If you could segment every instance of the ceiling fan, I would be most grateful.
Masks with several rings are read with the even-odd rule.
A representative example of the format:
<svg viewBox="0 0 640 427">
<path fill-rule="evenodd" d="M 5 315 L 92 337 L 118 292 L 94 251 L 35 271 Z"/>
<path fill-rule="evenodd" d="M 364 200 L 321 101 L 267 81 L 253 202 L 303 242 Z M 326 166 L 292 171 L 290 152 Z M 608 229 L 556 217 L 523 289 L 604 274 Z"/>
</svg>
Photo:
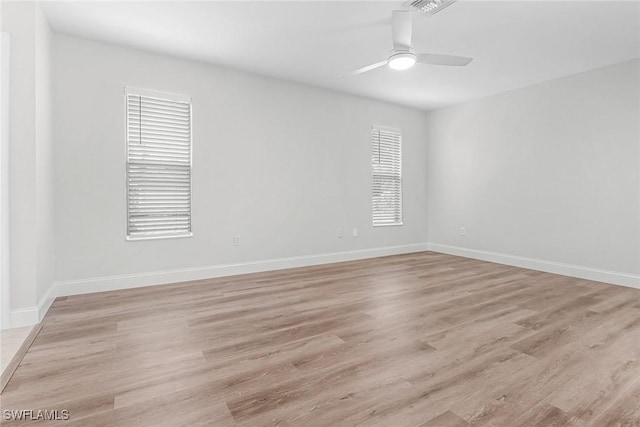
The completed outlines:
<svg viewBox="0 0 640 427">
<path fill-rule="evenodd" d="M 393 47 L 387 59 L 358 69 L 346 75 L 353 76 L 367 72 L 386 65 L 395 70 L 404 70 L 410 68 L 417 63 L 433 65 L 454 66 L 467 66 L 474 58 L 458 56 L 437 54 L 419 53 L 415 52 L 412 45 L 412 18 L 410 11 L 400 10 L 392 11 L 392 35 Z"/>
</svg>

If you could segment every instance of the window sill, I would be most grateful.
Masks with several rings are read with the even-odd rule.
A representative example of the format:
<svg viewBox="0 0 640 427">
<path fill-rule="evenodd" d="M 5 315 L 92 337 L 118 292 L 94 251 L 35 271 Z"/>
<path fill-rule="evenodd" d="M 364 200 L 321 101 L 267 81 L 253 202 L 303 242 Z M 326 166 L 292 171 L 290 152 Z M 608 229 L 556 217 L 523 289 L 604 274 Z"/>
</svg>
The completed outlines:
<svg viewBox="0 0 640 427">
<path fill-rule="evenodd" d="M 189 233 L 185 234 L 166 235 L 146 236 L 126 236 L 125 239 L 127 241 L 154 240 L 161 239 L 172 239 L 179 238 L 192 237 L 194 233 Z"/>
</svg>

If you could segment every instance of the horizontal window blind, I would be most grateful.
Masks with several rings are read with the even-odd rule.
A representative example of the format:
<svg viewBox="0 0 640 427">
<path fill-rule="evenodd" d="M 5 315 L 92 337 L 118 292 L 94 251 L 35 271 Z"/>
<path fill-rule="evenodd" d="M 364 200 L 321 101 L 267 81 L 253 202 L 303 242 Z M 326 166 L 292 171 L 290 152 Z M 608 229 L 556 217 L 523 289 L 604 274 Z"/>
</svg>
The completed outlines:
<svg viewBox="0 0 640 427">
<path fill-rule="evenodd" d="M 373 195 L 372 199 L 373 209 L 373 226 L 402 225 L 402 181 L 401 158 L 401 134 L 399 130 L 373 127 L 372 132 L 372 153 Z"/>
<path fill-rule="evenodd" d="M 191 103 L 189 99 L 177 101 L 175 97 L 149 96 L 127 89 L 126 94 L 127 158 L 127 238 L 132 239 L 186 236 L 191 234 Z"/>
</svg>

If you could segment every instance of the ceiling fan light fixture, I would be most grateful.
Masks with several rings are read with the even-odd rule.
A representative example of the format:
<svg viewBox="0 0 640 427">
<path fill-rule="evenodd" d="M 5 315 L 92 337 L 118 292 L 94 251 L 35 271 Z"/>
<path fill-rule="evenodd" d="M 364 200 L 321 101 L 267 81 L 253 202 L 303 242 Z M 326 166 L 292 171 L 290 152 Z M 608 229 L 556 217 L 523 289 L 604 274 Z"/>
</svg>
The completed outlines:
<svg viewBox="0 0 640 427">
<path fill-rule="evenodd" d="M 417 60 L 416 55 L 410 52 L 403 52 L 392 55 L 388 59 L 388 64 L 391 69 L 398 70 L 405 70 L 410 68 L 414 66 Z"/>
<path fill-rule="evenodd" d="M 404 4 L 405 5 L 416 9 L 422 13 L 431 16 L 454 3 L 457 0 L 412 0 Z"/>
<path fill-rule="evenodd" d="M 392 12 L 391 32 L 393 47 L 386 59 L 360 68 L 347 75 L 353 76 L 372 71 L 386 65 L 395 70 L 405 70 L 411 68 L 418 62 L 422 64 L 432 65 L 453 66 L 461 67 L 469 64 L 474 58 L 459 56 L 442 54 L 416 53 L 413 48 L 412 37 L 412 16 L 410 12 L 405 10 L 396 10 Z"/>
</svg>

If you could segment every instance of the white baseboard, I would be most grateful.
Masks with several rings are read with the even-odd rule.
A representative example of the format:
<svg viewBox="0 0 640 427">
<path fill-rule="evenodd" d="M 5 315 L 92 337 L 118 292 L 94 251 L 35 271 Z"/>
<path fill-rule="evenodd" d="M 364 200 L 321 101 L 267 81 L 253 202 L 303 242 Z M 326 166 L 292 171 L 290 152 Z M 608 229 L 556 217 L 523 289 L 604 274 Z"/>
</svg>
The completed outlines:
<svg viewBox="0 0 640 427">
<path fill-rule="evenodd" d="M 363 259 L 391 255 L 427 251 L 427 243 L 405 245 L 349 251 L 307 256 L 283 258 L 242 263 L 210 266 L 204 267 L 141 273 L 55 282 L 55 296 L 65 296 L 123 289 L 188 281 L 267 271 Z"/>
<path fill-rule="evenodd" d="M 54 301 L 57 295 L 56 294 L 55 283 L 52 283 L 47 291 L 40 299 L 38 303 L 38 322 L 42 321 L 47 312 Z"/>
<path fill-rule="evenodd" d="M 640 276 L 548 261 L 433 243 L 421 243 L 415 244 L 340 252 L 317 255 L 302 256 L 233 264 L 227 264 L 203 267 L 121 275 L 55 282 L 40 300 L 37 306 L 19 309 L 11 311 L 11 327 L 29 326 L 40 322 L 56 297 L 141 287 L 259 272 L 332 263 L 431 250 L 437 252 L 563 275 L 636 288 L 640 288 Z"/>
<path fill-rule="evenodd" d="M 55 284 L 51 284 L 48 289 L 38 302 L 37 306 L 26 307 L 18 309 L 12 310 L 10 314 L 10 328 L 16 328 L 34 325 L 40 322 L 44 317 L 55 298 Z"/>
<path fill-rule="evenodd" d="M 640 276 L 630 274 L 560 263 L 549 261 L 485 251 L 458 247 L 433 243 L 427 243 L 428 250 L 442 253 L 470 258 L 524 268 L 584 279 L 636 288 L 640 288 Z"/>
<path fill-rule="evenodd" d="M 10 328 L 18 328 L 35 325 L 39 322 L 38 308 L 34 306 L 11 310 L 10 317 Z"/>
</svg>

